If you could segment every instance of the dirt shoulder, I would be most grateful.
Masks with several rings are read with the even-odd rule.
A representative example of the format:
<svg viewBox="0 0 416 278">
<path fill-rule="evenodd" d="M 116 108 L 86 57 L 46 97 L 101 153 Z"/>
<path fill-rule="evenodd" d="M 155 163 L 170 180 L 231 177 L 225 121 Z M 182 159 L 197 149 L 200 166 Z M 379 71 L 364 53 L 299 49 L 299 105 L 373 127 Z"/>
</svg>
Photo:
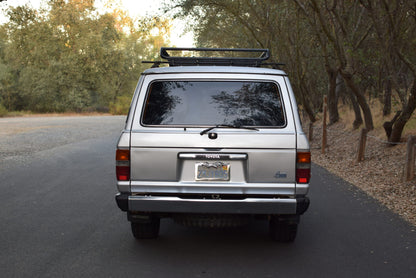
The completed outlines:
<svg viewBox="0 0 416 278">
<path fill-rule="evenodd" d="M 403 182 L 403 177 L 406 153 L 406 143 L 393 146 L 386 144 L 383 138 L 378 135 L 373 131 L 368 134 L 364 161 L 357 163 L 357 154 L 360 132 L 347 127 L 342 123 L 338 123 L 328 127 L 327 132 L 328 144 L 324 155 L 321 150 L 322 132 L 322 125 L 316 124 L 313 130 L 313 139 L 310 143 L 312 152 L 312 161 L 317 164 L 325 168 L 331 172 L 358 187 L 409 222 L 416 226 L 416 178 L 409 182 Z M 308 132 L 307 127 L 304 131 Z"/>
</svg>

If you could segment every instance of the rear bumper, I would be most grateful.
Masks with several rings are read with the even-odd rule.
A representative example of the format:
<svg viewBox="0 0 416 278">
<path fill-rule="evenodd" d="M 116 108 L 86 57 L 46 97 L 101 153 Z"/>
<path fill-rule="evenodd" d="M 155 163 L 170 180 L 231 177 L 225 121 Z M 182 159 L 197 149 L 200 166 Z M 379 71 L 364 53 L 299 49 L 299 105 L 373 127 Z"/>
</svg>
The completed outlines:
<svg viewBox="0 0 416 278">
<path fill-rule="evenodd" d="M 294 199 L 264 198 L 250 198 L 234 200 L 226 199 L 183 199 L 178 197 L 150 196 L 133 196 L 120 193 L 116 195 L 116 201 L 119 207 L 123 211 L 151 212 L 168 213 L 210 213 L 233 214 L 294 214 L 301 215 L 309 208 L 309 198 L 306 197 Z"/>
</svg>

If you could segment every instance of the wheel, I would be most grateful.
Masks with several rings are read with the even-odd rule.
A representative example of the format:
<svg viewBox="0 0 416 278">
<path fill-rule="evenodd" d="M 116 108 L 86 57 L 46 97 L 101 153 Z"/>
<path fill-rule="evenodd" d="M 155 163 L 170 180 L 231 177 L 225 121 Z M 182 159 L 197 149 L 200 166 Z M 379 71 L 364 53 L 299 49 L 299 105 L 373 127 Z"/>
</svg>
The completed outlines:
<svg viewBox="0 0 416 278">
<path fill-rule="evenodd" d="M 272 217 L 270 220 L 269 227 L 270 235 L 273 240 L 280 242 L 292 242 L 294 241 L 296 237 L 298 224 L 295 222 L 291 221 L 288 219 L 276 217 Z"/>
<path fill-rule="evenodd" d="M 131 223 L 131 227 L 133 235 L 136 239 L 148 239 L 157 238 L 159 234 L 160 224 L 160 218 L 152 218 L 151 217 L 150 222 L 145 222 L 141 223 L 133 222 Z"/>
</svg>

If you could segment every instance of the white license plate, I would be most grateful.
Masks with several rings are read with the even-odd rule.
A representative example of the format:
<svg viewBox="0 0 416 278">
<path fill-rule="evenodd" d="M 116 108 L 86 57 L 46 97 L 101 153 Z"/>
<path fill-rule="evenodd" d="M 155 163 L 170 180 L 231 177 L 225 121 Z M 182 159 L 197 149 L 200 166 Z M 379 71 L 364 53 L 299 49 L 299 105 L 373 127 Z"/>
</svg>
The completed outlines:
<svg viewBox="0 0 416 278">
<path fill-rule="evenodd" d="M 214 162 L 212 163 L 206 162 L 204 163 L 196 163 L 195 168 L 196 171 L 195 176 L 195 180 L 198 181 L 229 181 L 230 179 L 230 165 L 222 162 Z"/>
</svg>

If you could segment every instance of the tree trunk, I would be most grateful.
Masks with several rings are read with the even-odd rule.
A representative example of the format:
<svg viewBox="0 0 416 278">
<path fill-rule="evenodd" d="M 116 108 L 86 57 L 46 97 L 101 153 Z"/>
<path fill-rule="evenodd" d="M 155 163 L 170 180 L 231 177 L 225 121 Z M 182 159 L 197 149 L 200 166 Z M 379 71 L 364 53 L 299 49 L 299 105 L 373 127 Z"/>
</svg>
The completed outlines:
<svg viewBox="0 0 416 278">
<path fill-rule="evenodd" d="M 307 114 L 309 119 L 312 123 L 316 121 L 316 119 L 312 109 L 309 100 L 308 102 L 305 96 L 305 91 L 303 90 L 301 90 L 300 95 L 302 105 L 305 110 L 305 111 Z"/>
<path fill-rule="evenodd" d="M 388 121 L 384 122 L 383 127 L 385 130 L 387 138 L 388 141 L 391 135 L 393 126 L 397 119 L 400 115 L 402 111 L 397 111 L 395 115 L 391 121 Z"/>
<path fill-rule="evenodd" d="M 316 121 L 315 115 L 314 114 L 309 104 L 306 103 L 304 106 L 305 111 L 307 114 L 310 121 L 311 123 L 312 121 L 312 123 Z"/>
<path fill-rule="evenodd" d="M 392 83 L 390 79 L 387 79 L 386 82 L 386 89 L 385 87 L 384 97 L 383 116 L 387 116 L 390 115 L 391 111 L 391 103 L 392 87 Z"/>
<path fill-rule="evenodd" d="M 327 70 L 329 81 L 328 104 L 329 118 L 329 123 L 330 125 L 335 123 L 339 121 L 338 104 L 338 98 L 336 92 L 338 70 L 329 69 Z"/>
<path fill-rule="evenodd" d="M 394 143 L 400 142 L 401 137 L 404 127 L 412 115 L 416 107 L 416 79 L 415 77 L 412 87 L 407 103 L 404 108 L 398 119 L 396 121 L 393 126 L 391 136 L 390 134 L 389 142 Z"/>
<path fill-rule="evenodd" d="M 348 102 L 346 102 L 349 97 L 345 83 L 341 75 L 338 72 L 336 82 L 337 82 L 336 87 L 336 93 L 337 99 L 341 98 L 343 104 L 345 105 Z"/>
<path fill-rule="evenodd" d="M 373 121 L 371 111 L 369 106 L 366 100 L 364 95 L 362 94 L 357 86 L 354 82 L 351 74 L 343 70 L 340 71 L 340 72 L 344 79 L 346 83 L 356 97 L 357 101 L 360 106 L 364 116 L 365 126 L 368 131 L 370 131 L 374 129 Z"/>
<path fill-rule="evenodd" d="M 349 90 L 346 91 L 349 93 L 347 93 L 350 98 L 353 108 L 354 113 L 355 115 L 355 119 L 353 123 L 353 129 L 358 129 L 361 125 L 363 122 L 361 114 L 361 111 L 356 99 L 355 95 Z"/>
</svg>

